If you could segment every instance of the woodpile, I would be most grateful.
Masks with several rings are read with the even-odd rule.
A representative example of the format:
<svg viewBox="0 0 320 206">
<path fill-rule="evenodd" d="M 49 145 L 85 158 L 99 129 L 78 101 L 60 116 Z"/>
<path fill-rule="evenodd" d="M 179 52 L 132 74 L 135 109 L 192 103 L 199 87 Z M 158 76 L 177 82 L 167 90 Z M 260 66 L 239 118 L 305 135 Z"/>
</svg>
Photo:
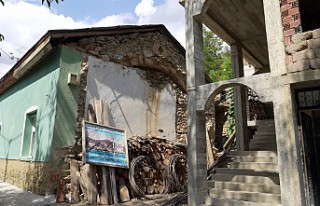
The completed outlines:
<svg viewBox="0 0 320 206">
<path fill-rule="evenodd" d="M 118 183 L 121 183 L 123 189 L 123 182 L 130 183 L 126 185 L 130 190 L 133 197 L 146 197 L 146 195 L 161 194 L 186 190 L 187 180 L 187 174 L 186 147 L 185 145 L 177 144 L 162 138 L 153 136 L 134 136 L 128 140 L 128 149 L 130 161 L 130 168 L 129 172 L 124 169 L 117 169 L 117 176 Z M 119 190 L 120 196 L 128 196 L 120 192 Z"/>
</svg>

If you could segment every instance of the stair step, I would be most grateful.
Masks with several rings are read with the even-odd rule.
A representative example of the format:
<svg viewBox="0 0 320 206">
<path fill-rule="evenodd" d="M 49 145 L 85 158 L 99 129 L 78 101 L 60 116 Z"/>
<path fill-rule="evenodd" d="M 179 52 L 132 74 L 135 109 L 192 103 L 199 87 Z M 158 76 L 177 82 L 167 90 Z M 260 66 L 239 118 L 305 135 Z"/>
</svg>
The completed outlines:
<svg viewBox="0 0 320 206">
<path fill-rule="evenodd" d="M 254 141 L 250 141 L 249 146 L 254 145 L 254 144 L 257 145 L 262 146 L 267 145 L 265 146 L 272 145 L 276 146 L 276 142 L 273 140 L 252 140 Z"/>
<path fill-rule="evenodd" d="M 263 184 L 268 186 L 275 185 L 280 185 L 279 175 L 278 174 L 274 175 L 274 174 L 267 176 L 266 174 L 265 176 L 249 175 L 243 174 L 245 175 L 235 174 L 228 174 L 216 173 L 211 176 L 210 181 L 216 181 L 231 182 L 235 183 L 254 184 Z"/>
<path fill-rule="evenodd" d="M 205 201 L 206 205 L 209 206 L 281 206 L 281 204 L 261 203 L 252 202 L 246 201 L 242 201 L 236 200 L 226 199 L 207 197 Z"/>
<path fill-rule="evenodd" d="M 216 171 L 216 173 L 230 174 L 241 175 L 259 176 L 277 176 L 279 175 L 278 172 L 273 171 L 273 170 L 264 169 L 258 170 L 260 169 L 241 169 L 221 168 L 217 168 Z"/>
<path fill-rule="evenodd" d="M 255 184 L 237 183 L 233 182 L 215 181 L 208 181 L 208 188 L 226 189 L 236 191 L 241 191 L 256 192 L 265 193 L 280 194 L 280 187 L 279 185 L 275 185 Z"/>
<path fill-rule="evenodd" d="M 276 136 L 275 133 L 275 131 L 274 130 L 266 131 L 256 130 L 258 131 L 255 131 L 254 135 L 271 135 Z"/>
<path fill-rule="evenodd" d="M 228 154 L 231 156 L 239 156 L 256 157 L 273 157 L 277 158 L 277 153 L 272 151 L 233 151 Z"/>
<path fill-rule="evenodd" d="M 217 198 L 224 198 L 238 200 L 248 201 L 260 203 L 266 203 L 281 204 L 281 195 L 277 194 L 272 194 L 255 192 L 237 191 L 233 191 L 221 189 L 213 188 L 209 190 L 210 197 Z"/>
<path fill-rule="evenodd" d="M 260 134 L 255 134 L 254 136 L 253 134 L 253 139 L 274 139 L 275 140 L 276 139 L 276 135 L 274 134 L 262 134 L 264 135 Z"/>
<path fill-rule="evenodd" d="M 249 148 L 257 147 L 258 149 L 258 147 L 261 148 L 262 151 L 262 148 L 266 148 L 267 149 L 271 147 L 277 148 L 276 147 L 276 143 L 269 141 L 268 143 L 267 141 L 263 143 L 258 142 L 254 141 L 253 142 L 249 144 Z"/>
<path fill-rule="evenodd" d="M 278 158 L 276 157 L 262 157 L 246 156 L 232 156 L 226 155 L 231 158 L 229 159 L 234 162 L 263 162 L 276 163 L 278 162 Z"/>
<path fill-rule="evenodd" d="M 278 172 L 278 164 L 276 163 L 269 163 L 251 162 L 230 162 L 223 166 L 223 168 L 238 169 L 242 169 L 258 171 L 265 171 Z"/>
<path fill-rule="evenodd" d="M 264 147 L 250 147 L 250 150 L 253 151 L 259 151 L 264 150 L 276 152 L 277 150 L 276 146 L 272 147 L 268 146 Z"/>
</svg>

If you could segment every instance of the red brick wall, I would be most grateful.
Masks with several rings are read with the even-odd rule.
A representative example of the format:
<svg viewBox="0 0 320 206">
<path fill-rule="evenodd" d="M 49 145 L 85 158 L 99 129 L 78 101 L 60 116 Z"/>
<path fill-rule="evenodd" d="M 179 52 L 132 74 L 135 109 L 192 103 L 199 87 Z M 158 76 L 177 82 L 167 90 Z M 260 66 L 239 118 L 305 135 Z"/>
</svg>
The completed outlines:
<svg viewBox="0 0 320 206">
<path fill-rule="evenodd" d="M 300 33 L 301 31 L 301 25 L 300 16 L 299 5 L 298 0 L 280 0 L 281 12 L 283 27 L 284 31 L 285 45 L 287 46 L 291 44 L 291 36 L 296 33 Z"/>
</svg>

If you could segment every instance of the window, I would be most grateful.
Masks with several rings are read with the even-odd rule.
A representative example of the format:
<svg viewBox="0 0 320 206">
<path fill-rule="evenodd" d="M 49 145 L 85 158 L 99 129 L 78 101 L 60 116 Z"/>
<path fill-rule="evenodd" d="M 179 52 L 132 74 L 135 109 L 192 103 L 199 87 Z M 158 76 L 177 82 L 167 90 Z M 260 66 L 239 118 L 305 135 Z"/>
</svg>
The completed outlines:
<svg viewBox="0 0 320 206">
<path fill-rule="evenodd" d="M 299 2 L 301 18 L 302 29 L 304 32 L 320 28 L 320 0 L 300 0 Z"/>
<path fill-rule="evenodd" d="M 23 131 L 23 138 L 21 148 L 21 157 L 26 158 L 31 158 L 33 154 L 34 145 L 36 136 L 36 127 L 37 117 L 37 108 L 32 108 L 26 111 L 25 119 Z"/>
</svg>

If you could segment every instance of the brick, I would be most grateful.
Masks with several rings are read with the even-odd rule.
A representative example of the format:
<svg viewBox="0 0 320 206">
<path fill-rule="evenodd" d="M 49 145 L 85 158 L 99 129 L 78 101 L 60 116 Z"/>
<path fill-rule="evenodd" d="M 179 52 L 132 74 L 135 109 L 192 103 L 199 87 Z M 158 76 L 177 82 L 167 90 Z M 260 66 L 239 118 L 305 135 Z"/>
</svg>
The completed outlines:
<svg viewBox="0 0 320 206">
<path fill-rule="evenodd" d="M 320 29 L 315 29 L 317 30 L 313 30 L 312 35 L 313 33 L 313 38 L 320 38 Z"/>
<path fill-rule="evenodd" d="M 292 36 L 295 32 L 295 30 L 294 29 L 290 29 L 286 31 L 284 31 L 284 35 L 285 37 L 288 36 Z"/>
<path fill-rule="evenodd" d="M 310 68 L 310 64 L 309 60 L 301 60 L 303 61 L 299 61 L 291 64 L 288 64 L 288 72 L 290 73 L 299 72 Z"/>
<path fill-rule="evenodd" d="M 290 23 L 290 27 L 293 28 L 299 27 L 301 25 L 300 20 L 296 20 L 298 21 L 293 21 Z"/>
<path fill-rule="evenodd" d="M 316 59 L 311 59 L 310 62 L 310 67 L 313 69 L 320 69 L 320 58 L 314 58 Z"/>
<path fill-rule="evenodd" d="M 300 20 L 300 14 L 295 14 L 293 16 L 292 14 L 292 18 L 294 19 L 294 21 Z"/>
<path fill-rule="evenodd" d="M 291 9 L 291 4 L 285 4 L 281 6 L 281 12 L 286 10 Z"/>
<path fill-rule="evenodd" d="M 312 38 L 312 32 L 308 31 L 310 32 L 307 32 L 295 34 L 291 37 L 291 41 L 294 43 L 299 43 L 299 42 L 307 40 Z"/>
<path fill-rule="evenodd" d="M 288 15 L 293 16 L 291 15 L 299 14 L 300 13 L 299 8 L 292 8 L 288 10 Z"/>
<path fill-rule="evenodd" d="M 318 39 L 311 39 L 307 41 L 308 45 L 308 48 L 311 49 L 315 49 L 320 48 L 320 38 L 316 38 Z"/>
<path fill-rule="evenodd" d="M 282 18 L 282 23 L 284 24 L 291 23 L 293 21 L 293 17 L 292 16 L 289 16 Z"/>
<path fill-rule="evenodd" d="M 288 10 L 281 12 L 281 17 L 283 18 L 289 15 L 287 14 L 289 13 Z"/>
<path fill-rule="evenodd" d="M 288 46 L 291 44 L 291 36 L 286 36 L 284 37 L 285 43 L 285 45 Z"/>
</svg>

